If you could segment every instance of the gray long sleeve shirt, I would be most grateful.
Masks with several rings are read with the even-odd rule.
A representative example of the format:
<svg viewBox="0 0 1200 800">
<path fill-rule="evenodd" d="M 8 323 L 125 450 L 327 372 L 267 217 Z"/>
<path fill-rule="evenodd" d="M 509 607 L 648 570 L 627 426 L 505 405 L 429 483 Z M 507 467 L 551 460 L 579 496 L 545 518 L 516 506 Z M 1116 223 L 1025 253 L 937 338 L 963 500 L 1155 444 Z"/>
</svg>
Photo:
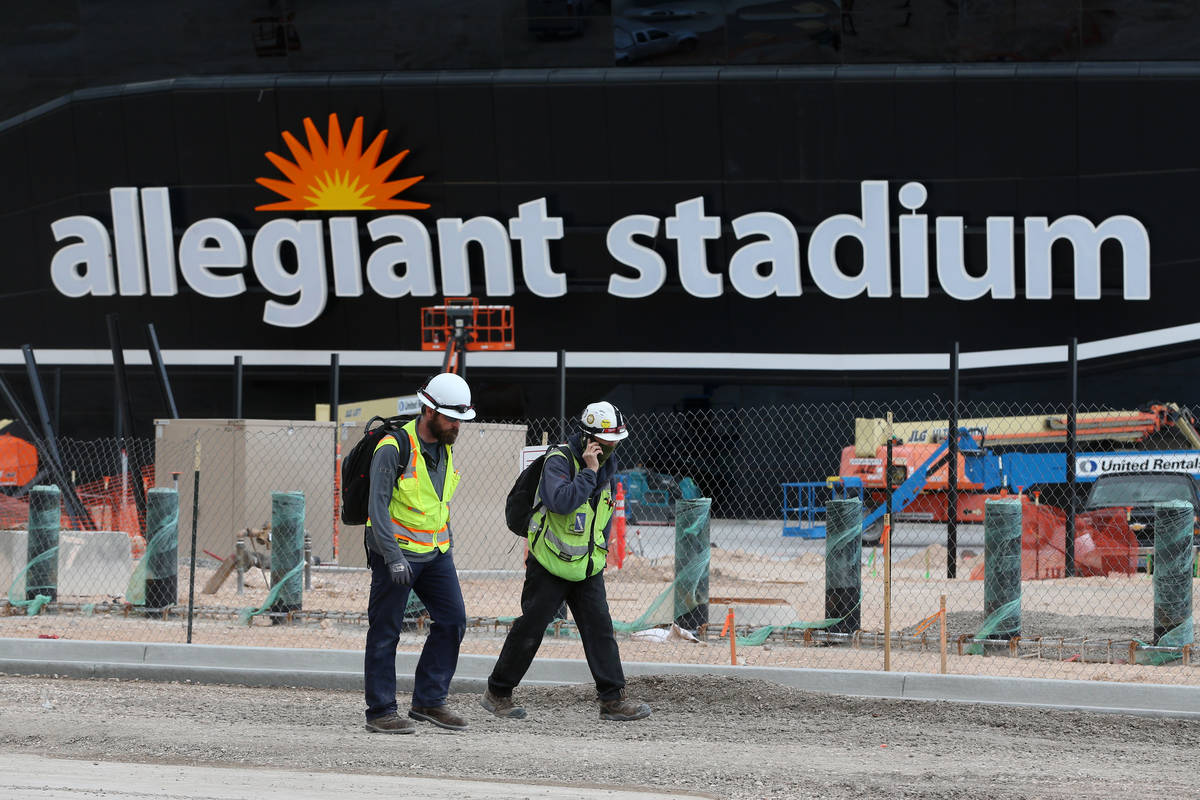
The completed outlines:
<svg viewBox="0 0 1200 800">
<path fill-rule="evenodd" d="M 387 446 L 379 448 L 373 455 L 370 472 L 370 488 L 368 514 L 371 524 L 366 529 L 367 547 L 382 557 L 388 565 L 404 559 L 413 562 L 428 561 L 435 557 L 436 553 L 416 554 L 400 549 L 395 537 L 399 529 L 392 519 L 389 508 L 396 482 L 411 454 L 407 437 L 401 432 L 397 437 L 398 448 Z M 441 498 L 445 482 L 447 460 L 444 446 L 437 443 L 428 443 L 417 436 L 429 475 L 437 494 Z M 447 522 L 447 534 L 453 548 L 453 535 Z"/>
</svg>

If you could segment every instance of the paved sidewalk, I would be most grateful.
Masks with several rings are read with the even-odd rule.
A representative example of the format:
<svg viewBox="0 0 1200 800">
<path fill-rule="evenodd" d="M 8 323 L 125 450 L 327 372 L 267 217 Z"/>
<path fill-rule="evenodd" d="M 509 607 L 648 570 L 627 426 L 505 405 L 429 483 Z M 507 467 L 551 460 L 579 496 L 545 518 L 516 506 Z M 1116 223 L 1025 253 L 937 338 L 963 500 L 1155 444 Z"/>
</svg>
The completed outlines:
<svg viewBox="0 0 1200 800">
<path fill-rule="evenodd" d="M 0 638 L 0 673 L 230 684 L 256 686 L 290 686 L 357 691 L 362 689 L 362 652 L 358 651 L 148 643 Z M 986 676 L 841 670 L 624 662 L 626 675 L 704 674 L 759 679 L 808 691 L 854 696 L 1032 706 L 1061 709 L 1200 719 L 1200 686 L 1192 686 Z M 591 679 L 584 660 L 536 658 L 523 684 L 587 684 Z M 491 656 L 462 655 L 451 688 L 454 692 L 482 692 L 495 659 Z M 398 690 L 410 691 L 418 653 L 401 653 L 397 656 Z"/>
<path fill-rule="evenodd" d="M 67 760 L 25 755 L 0 754 L 0 797 L 28 800 L 83 800 L 102 796 L 106 800 L 140 800 L 169 797 L 173 800 L 326 800 L 330 798 L 413 797 L 441 800 L 677 800 L 704 795 L 629 791 L 600 787 L 569 787 L 489 781 L 419 778 L 391 775 L 372 775 L 248 768 L 206 767 L 159 764 Z"/>
</svg>

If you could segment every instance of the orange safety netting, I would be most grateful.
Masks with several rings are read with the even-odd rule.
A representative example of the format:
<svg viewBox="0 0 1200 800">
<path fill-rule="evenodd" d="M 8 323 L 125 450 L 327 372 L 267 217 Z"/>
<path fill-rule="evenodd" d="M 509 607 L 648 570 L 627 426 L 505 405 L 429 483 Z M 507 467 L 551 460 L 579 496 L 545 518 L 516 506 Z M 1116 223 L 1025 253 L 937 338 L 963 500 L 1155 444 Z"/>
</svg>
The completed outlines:
<svg viewBox="0 0 1200 800">
<path fill-rule="evenodd" d="M 144 527 L 144 509 L 139 511 L 136 494 L 137 488 L 135 481 L 140 479 L 131 472 L 116 476 L 106 476 L 97 480 L 76 485 L 75 491 L 97 530 L 122 531 L 130 536 L 134 558 L 140 557 L 145 550 Z M 154 485 L 155 474 L 153 464 L 141 468 L 141 497 Z"/>
<path fill-rule="evenodd" d="M 134 558 L 139 558 L 144 552 L 146 544 L 143 534 L 144 524 L 144 511 L 139 511 L 135 494 L 137 477 L 131 472 L 124 475 L 110 476 L 75 485 L 74 490 L 91 519 L 91 530 L 124 531 L 130 538 Z M 0 494 L 0 529 L 23 530 L 28 526 L 29 516 L 28 497 L 13 497 Z M 71 506 L 64 501 L 60 525 L 63 530 L 88 530 L 85 521 L 73 518 Z M 141 468 L 142 496 L 154 485 L 154 466 L 150 465 Z"/>
<path fill-rule="evenodd" d="M 1136 573 L 1138 546 L 1136 537 L 1129 527 L 1123 512 L 1107 510 L 1077 514 L 1074 557 L 1077 576 L 1101 576 L 1113 573 Z M 1036 580 L 1065 577 L 1066 514 L 1060 509 L 1035 503 L 1022 495 L 1022 580 Z M 986 564 L 981 561 L 971 572 L 971 580 L 983 580 Z"/>
</svg>

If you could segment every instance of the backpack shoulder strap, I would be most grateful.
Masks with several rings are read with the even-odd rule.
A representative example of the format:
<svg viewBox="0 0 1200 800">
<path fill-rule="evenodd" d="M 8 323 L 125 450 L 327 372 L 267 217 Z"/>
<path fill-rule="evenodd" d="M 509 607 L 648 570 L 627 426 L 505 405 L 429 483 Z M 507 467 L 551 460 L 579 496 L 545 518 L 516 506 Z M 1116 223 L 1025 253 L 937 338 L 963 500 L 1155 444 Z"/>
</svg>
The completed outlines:
<svg viewBox="0 0 1200 800">
<path fill-rule="evenodd" d="M 542 457 L 542 471 L 544 474 L 545 464 L 551 454 L 557 452 L 564 456 L 568 464 L 568 468 L 570 479 L 575 478 L 576 466 L 575 459 L 569 445 L 551 445 L 545 452 Z"/>
<path fill-rule="evenodd" d="M 398 453 L 397 459 L 396 474 L 393 482 L 402 475 L 411 457 L 411 442 L 399 423 L 404 418 L 400 417 L 392 417 L 388 418 L 375 418 L 371 419 L 381 419 L 382 424 L 371 432 L 379 432 L 380 436 L 376 443 L 376 451 L 382 442 L 383 438 L 390 436 L 394 442 Z"/>
<path fill-rule="evenodd" d="M 573 480 L 575 473 L 575 461 L 568 445 L 551 445 L 538 459 L 541 463 L 539 469 L 539 476 L 537 484 L 534 488 L 534 498 L 533 513 L 537 512 L 544 504 L 540 495 L 541 483 L 547 460 L 552 453 L 557 452 L 564 456 L 568 463 L 569 477 Z"/>
</svg>

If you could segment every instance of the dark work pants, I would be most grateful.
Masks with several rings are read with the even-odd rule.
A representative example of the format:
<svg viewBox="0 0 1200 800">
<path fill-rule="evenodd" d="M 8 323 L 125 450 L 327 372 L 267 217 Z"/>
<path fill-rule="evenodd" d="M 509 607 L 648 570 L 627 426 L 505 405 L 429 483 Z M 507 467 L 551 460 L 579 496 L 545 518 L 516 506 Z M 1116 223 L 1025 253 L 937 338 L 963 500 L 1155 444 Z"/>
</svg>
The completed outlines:
<svg viewBox="0 0 1200 800">
<path fill-rule="evenodd" d="M 432 622 L 414 674 L 413 707 L 444 706 L 457 663 L 460 645 L 465 632 L 465 608 L 452 555 L 449 550 L 426 562 L 410 562 L 413 578 L 413 589 L 428 611 Z M 366 718 L 373 719 L 397 712 L 395 659 L 410 590 L 394 587 L 382 557 L 368 550 L 368 562 L 372 575 L 368 608 L 369 625 L 366 639 L 364 667 Z"/>
<path fill-rule="evenodd" d="M 506 638 L 501 653 L 488 681 L 490 693 L 499 696 L 510 696 L 525 675 L 557 610 L 565 599 L 578 628 L 587 662 L 596 685 L 598 698 L 602 700 L 617 699 L 625 685 L 624 677 L 607 601 L 603 572 L 578 582 L 564 580 L 547 571 L 531 554 L 526 557 L 527 569 L 521 599 L 522 616 L 516 619 Z"/>
</svg>

